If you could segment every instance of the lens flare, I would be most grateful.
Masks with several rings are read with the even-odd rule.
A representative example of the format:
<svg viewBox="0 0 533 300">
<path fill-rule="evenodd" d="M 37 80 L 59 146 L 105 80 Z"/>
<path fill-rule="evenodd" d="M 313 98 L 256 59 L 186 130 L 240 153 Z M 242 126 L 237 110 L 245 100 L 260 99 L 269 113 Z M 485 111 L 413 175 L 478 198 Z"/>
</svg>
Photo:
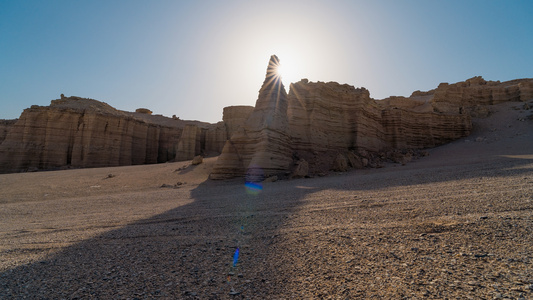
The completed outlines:
<svg viewBox="0 0 533 300">
<path fill-rule="evenodd" d="M 259 166 L 255 165 L 253 165 L 248 168 L 248 170 L 246 174 L 246 180 L 245 185 L 246 193 L 250 195 L 257 195 L 262 191 L 263 187 L 262 183 L 261 183 L 264 179 L 264 173 L 263 169 Z"/>
<path fill-rule="evenodd" d="M 263 188 L 261 183 L 247 182 L 245 184 L 246 193 L 250 195 L 257 195 L 261 192 Z"/>
<path fill-rule="evenodd" d="M 239 254 L 239 248 L 237 248 L 234 254 L 233 259 L 233 267 L 237 267 L 236 266 L 238 262 Z"/>
</svg>

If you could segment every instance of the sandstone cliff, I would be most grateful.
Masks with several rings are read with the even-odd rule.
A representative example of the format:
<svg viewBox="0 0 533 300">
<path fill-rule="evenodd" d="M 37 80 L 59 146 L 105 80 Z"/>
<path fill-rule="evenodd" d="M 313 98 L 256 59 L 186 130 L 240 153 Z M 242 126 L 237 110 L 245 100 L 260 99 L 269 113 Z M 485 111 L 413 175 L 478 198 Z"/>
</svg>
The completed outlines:
<svg viewBox="0 0 533 300">
<path fill-rule="evenodd" d="M 367 89 L 334 83 L 310 82 L 305 79 L 291 85 L 288 96 L 281 82 L 277 82 L 274 75 L 278 59 L 272 56 L 267 69 L 267 74 L 254 109 L 242 127 L 231 134 L 211 175 L 211 179 L 222 179 L 253 174 L 260 179 L 275 174 L 291 174 L 296 177 L 302 177 L 302 168 L 311 174 L 321 173 L 330 170 L 343 171 L 350 167 L 379 166 L 379 160 L 388 159 L 403 164 L 419 153 L 418 149 L 438 146 L 470 134 L 472 127 L 471 116 L 479 107 L 507 101 L 524 101 L 533 98 L 533 80 L 528 79 L 505 82 L 488 82 L 479 77 L 455 84 L 441 84 L 437 89 L 426 92 L 415 91 L 410 97 L 392 97 L 382 100 L 371 99 Z"/>
<path fill-rule="evenodd" d="M 276 71 L 280 60 L 272 55 L 255 106 L 231 106 L 224 109 L 222 122 L 212 124 L 196 121 L 184 121 L 174 116 L 170 118 L 153 114 L 149 109 L 141 108 L 134 112 L 121 111 L 96 100 L 63 96 L 46 107 L 34 106 L 25 110 L 18 120 L 0 120 L 0 173 L 75 167 L 97 167 L 157 163 L 179 160 L 189 160 L 199 155 L 214 155 L 222 152 L 211 175 L 214 180 L 246 175 L 255 182 L 271 175 L 298 177 L 330 171 L 344 171 L 349 168 L 378 167 L 383 159 L 403 163 L 422 153 L 418 149 L 437 146 L 468 135 L 472 129 L 471 117 L 491 113 L 487 106 L 507 101 L 524 101 L 533 99 L 533 79 L 521 79 L 504 82 L 485 81 L 481 76 L 453 84 L 442 83 L 436 89 L 424 92 L 416 91 L 409 97 L 391 97 L 381 100 L 371 99 L 368 90 L 344 84 L 302 81 L 291 84 L 288 95 Z"/>
<path fill-rule="evenodd" d="M 13 126 L 16 122 L 18 120 L 14 119 L 16 120 L 0 120 L 0 144 L 1 144 L 7 135 L 8 132 Z"/>
<path fill-rule="evenodd" d="M 216 125 L 194 121 L 177 120 L 160 116 L 154 116 L 145 112 L 131 113 L 117 110 L 107 104 L 95 100 L 76 97 L 63 98 L 52 101 L 49 107 L 33 106 L 23 112 L 19 119 L 6 130 L 5 138 L 0 139 L 0 173 L 71 167 L 99 167 L 159 163 L 174 160 L 186 160 L 206 151 L 220 152 L 226 139 L 225 130 Z"/>
<path fill-rule="evenodd" d="M 486 81 L 481 77 L 474 77 L 463 82 L 459 82 L 454 84 L 441 83 L 438 88 L 434 90 L 433 97 L 431 101 L 433 107 L 436 112 L 447 112 L 458 113 L 462 108 L 471 109 L 479 105 L 491 105 L 509 101 L 525 101 L 533 98 L 533 80 L 529 79 L 521 79 L 504 82 L 494 81 Z"/>
<path fill-rule="evenodd" d="M 211 175 L 212 179 L 223 179 L 241 175 L 248 171 L 255 176 L 263 177 L 288 170 L 292 162 L 287 112 L 288 101 L 286 91 L 276 70 L 280 62 L 276 56 L 271 56 L 266 76 L 260 91 L 255 107 L 243 126 L 233 132 L 230 138 L 226 143 L 214 169 Z"/>
<path fill-rule="evenodd" d="M 369 158 L 367 154 L 393 149 L 413 149 L 433 147 L 467 135 L 472 128 L 469 114 L 437 114 L 430 110 L 425 102 L 419 99 L 389 99 L 386 104 L 370 98 L 368 90 L 362 88 L 356 89 L 352 86 L 335 83 L 311 83 L 304 80 L 291 85 L 289 96 L 289 118 L 292 148 L 298 157 L 309 161 L 310 172 L 322 172 L 331 169 L 338 169 L 340 155 L 346 157 L 352 166 L 362 165 L 358 162 L 361 158 Z"/>
<path fill-rule="evenodd" d="M 223 121 L 225 125 L 228 139 L 229 138 L 243 126 L 248 119 L 251 114 L 254 110 L 254 106 L 231 106 L 223 108 Z"/>
</svg>

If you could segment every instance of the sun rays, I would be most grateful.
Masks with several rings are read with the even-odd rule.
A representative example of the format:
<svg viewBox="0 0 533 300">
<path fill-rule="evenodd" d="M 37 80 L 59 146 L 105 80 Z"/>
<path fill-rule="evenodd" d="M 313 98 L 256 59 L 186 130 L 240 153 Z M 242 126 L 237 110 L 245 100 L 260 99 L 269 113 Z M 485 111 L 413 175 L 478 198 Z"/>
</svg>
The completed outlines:
<svg viewBox="0 0 533 300">
<path fill-rule="evenodd" d="M 283 85 L 280 70 L 280 62 L 279 58 L 275 55 L 272 55 L 267 69 L 266 79 L 265 84 L 266 82 L 266 86 L 270 86 L 272 84 L 277 85 L 281 87 L 283 87 Z"/>
</svg>

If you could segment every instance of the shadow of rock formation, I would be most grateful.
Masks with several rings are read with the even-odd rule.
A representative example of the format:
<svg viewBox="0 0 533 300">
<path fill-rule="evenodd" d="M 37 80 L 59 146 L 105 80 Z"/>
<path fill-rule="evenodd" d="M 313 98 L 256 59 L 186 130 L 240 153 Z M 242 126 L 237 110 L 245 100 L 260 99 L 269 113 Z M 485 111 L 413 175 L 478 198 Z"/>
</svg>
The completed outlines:
<svg viewBox="0 0 533 300">
<path fill-rule="evenodd" d="M 435 217 L 487 214 L 483 204 L 472 207 L 442 202 L 450 195 L 465 192 L 460 190 L 441 191 L 440 185 L 458 181 L 531 176 L 533 160 L 494 157 L 485 163 L 442 166 L 429 171 L 417 168 L 388 168 L 334 176 L 267 183 L 254 190 L 247 189 L 241 179 L 226 181 L 206 181 L 189 192 L 193 202 L 80 242 L 40 261 L 0 272 L 0 297 L 4 299 L 118 298 L 141 299 L 161 297 L 172 299 L 237 299 L 344 296 L 349 297 L 379 295 L 381 288 L 365 283 L 365 275 L 384 274 L 376 268 L 394 273 L 400 270 L 393 261 L 402 259 L 411 263 L 411 259 L 391 252 L 402 242 L 393 235 L 400 232 L 405 241 L 426 250 L 433 242 L 420 237 L 423 232 L 436 233 L 435 224 L 429 232 L 420 225 Z M 501 201 L 491 201 L 491 212 L 526 209 L 530 211 L 533 207 L 511 201 Z M 392 187 L 398 190 L 425 189 L 422 198 L 410 203 L 391 194 Z M 458 224 L 453 229 L 454 234 L 466 235 L 481 246 L 487 241 L 479 241 L 469 226 Z M 524 227 L 515 227 L 516 238 L 529 242 L 531 233 Z M 187 191 L 169 190 L 165 197 L 189 197 Z M 383 226 L 392 222 L 403 222 L 407 220 L 415 225 L 405 228 Z M 426 201 L 428 205 L 416 207 L 416 201 Z M 375 220 L 376 211 L 387 220 Z M 240 253 L 236 265 L 233 259 L 238 248 Z M 453 252 L 445 260 L 456 259 L 457 253 Z M 516 149 L 513 154 L 524 154 L 525 149 Z M 144 197 L 150 197 L 153 192 L 144 192 Z M 371 269 L 366 268 L 367 264 L 376 264 Z M 413 266 L 407 269 L 417 269 L 417 261 Z"/>
</svg>

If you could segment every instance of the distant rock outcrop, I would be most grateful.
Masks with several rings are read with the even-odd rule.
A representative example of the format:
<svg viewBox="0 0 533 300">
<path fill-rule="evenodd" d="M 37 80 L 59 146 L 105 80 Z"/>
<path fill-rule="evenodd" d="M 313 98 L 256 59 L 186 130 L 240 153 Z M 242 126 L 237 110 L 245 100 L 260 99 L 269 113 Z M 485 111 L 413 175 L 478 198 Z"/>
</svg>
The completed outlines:
<svg viewBox="0 0 533 300">
<path fill-rule="evenodd" d="M 205 151 L 208 144 L 210 151 L 220 152 L 226 138 L 223 126 L 221 134 L 217 134 L 217 126 L 203 122 L 175 120 L 161 116 L 154 116 L 143 111 L 139 113 L 131 113 L 117 110 L 105 103 L 90 99 L 63 96 L 60 100 L 53 100 L 49 107 L 33 106 L 23 112 L 18 120 L 0 123 L 0 173 L 53 169 L 68 167 L 100 167 L 159 163 L 174 160 L 188 160 Z"/>
<path fill-rule="evenodd" d="M 441 83 L 438 88 L 434 90 L 433 97 L 431 102 L 435 112 L 452 113 L 459 113 L 463 109 L 471 109 L 480 105 L 491 105 L 509 101 L 525 101 L 533 98 L 533 80 L 529 79 L 521 79 L 504 82 L 494 81 L 485 81 L 482 77 L 478 76 L 469 79 L 463 82 L 459 82 L 454 84 Z"/>
<path fill-rule="evenodd" d="M 139 108 L 134 112 L 141 113 L 151 115 L 152 115 L 153 112 L 151 110 L 144 108 Z"/>
</svg>

